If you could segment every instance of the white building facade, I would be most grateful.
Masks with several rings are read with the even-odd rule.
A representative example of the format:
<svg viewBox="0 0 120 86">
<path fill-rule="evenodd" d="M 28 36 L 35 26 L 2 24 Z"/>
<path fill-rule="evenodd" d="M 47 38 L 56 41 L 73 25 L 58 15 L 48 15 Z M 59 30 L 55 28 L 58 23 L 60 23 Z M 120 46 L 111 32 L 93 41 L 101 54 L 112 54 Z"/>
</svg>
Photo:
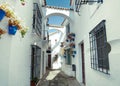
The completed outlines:
<svg viewBox="0 0 120 86">
<path fill-rule="evenodd" d="M 29 28 L 23 39 L 18 29 L 15 35 L 11 35 L 7 33 L 2 35 L 0 41 L 0 64 L 1 62 L 0 69 L 0 86 L 30 86 L 31 77 L 35 76 L 40 80 L 46 71 L 46 67 L 48 66 L 48 54 L 46 54 L 48 39 L 46 33 L 50 28 L 46 26 L 47 22 L 47 18 L 51 16 L 55 16 L 55 15 L 63 17 L 68 20 L 65 21 L 63 30 L 60 31 L 62 35 L 60 36 L 57 34 L 55 34 L 56 37 L 51 36 L 50 40 L 54 40 L 58 37 L 59 43 L 58 42 L 52 53 L 57 52 L 54 54 L 59 54 L 62 58 L 62 71 L 71 76 L 76 77 L 80 84 L 87 86 L 119 86 L 120 82 L 120 75 L 119 77 L 120 68 L 116 66 L 120 65 L 119 61 L 120 51 L 119 52 L 120 46 L 120 31 L 119 27 L 120 23 L 119 19 L 120 17 L 120 11 L 119 13 L 120 4 L 119 6 L 120 1 L 118 0 L 115 1 L 111 0 L 103 0 L 98 0 L 98 2 L 88 2 L 80 4 L 75 4 L 74 0 L 71 0 L 74 6 L 74 10 L 63 10 L 59 9 L 47 8 L 42 7 L 43 0 L 30 0 L 26 0 L 26 2 L 23 6 L 20 1 L 8 0 L 1 0 L 0 5 L 4 3 L 4 2 L 8 2 L 15 13 Z M 35 23 L 33 18 L 34 13 L 33 9 L 35 8 L 33 3 L 37 3 L 41 14 L 41 21 L 42 21 L 41 25 L 42 25 L 40 30 L 41 34 L 40 34 L 38 29 L 37 31 L 32 27 Z M 5 17 L 0 21 L 0 28 L 7 31 L 8 27 L 8 22 L 9 18 Z M 36 59 L 34 59 L 39 65 L 34 67 L 34 61 L 32 65 L 32 56 Z M 64 41 L 64 47 L 61 48 L 62 52 L 61 54 L 60 50 L 60 43 Z M 32 66 L 35 68 L 32 71 Z M 76 11 L 76 7 L 78 8 Z M 52 65 L 52 61 L 50 64 Z M 59 30 L 58 28 L 55 29 Z M 53 58 L 50 59 L 53 60 Z"/>
<path fill-rule="evenodd" d="M 120 1 L 119 0 L 113 1 L 109 0 L 103 0 L 103 2 L 101 3 L 96 3 L 98 2 L 83 4 L 81 6 L 79 12 L 71 12 L 70 16 L 74 23 L 72 24 L 73 26 L 74 27 L 70 29 L 71 31 L 71 32 L 75 33 L 75 46 L 76 53 L 74 59 L 72 56 L 72 61 L 71 65 L 74 64 L 76 65 L 76 77 L 78 81 L 86 86 L 107 86 L 105 85 L 112 86 L 119 86 L 120 82 L 119 83 L 120 77 L 118 73 L 120 72 L 120 68 L 117 67 L 118 64 L 119 66 L 119 61 L 120 51 L 119 53 L 120 45 L 120 35 L 119 23 L 120 25 L 118 18 L 119 20 L 120 14 L 119 9 L 120 7 L 118 3 L 120 3 Z M 103 29 L 104 28 L 106 29 L 103 31 L 106 36 L 103 39 L 107 39 L 103 42 L 102 42 L 102 37 L 99 41 L 99 37 L 97 40 L 98 33 L 99 35 L 102 33 L 96 32 Z M 104 46 L 103 50 L 99 51 L 98 47 L 103 45 L 102 44 L 108 46 L 106 47 Z M 107 57 L 107 61 L 104 60 L 100 61 L 100 56 L 104 58 L 105 60 Z M 106 53 L 104 52 L 107 52 L 107 56 L 103 55 Z M 100 63 L 103 62 L 103 64 Z M 72 70 L 71 73 L 73 72 Z"/>
<path fill-rule="evenodd" d="M 6 17 L 6 15 L 0 22 L 0 28 L 7 31 L 5 34 L 1 35 L 0 44 L 0 64 L 1 62 L 0 69 L 0 86 L 30 86 L 30 82 L 32 78 L 31 74 L 32 68 L 32 59 L 31 61 L 32 55 L 32 47 L 33 45 L 40 48 L 41 50 L 36 51 L 41 54 L 38 55 L 39 61 L 36 63 L 39 63 L 39 66 L 37 70 L 36 70 L 38 74 L 35 74 L 36 73 L 34 69 L 33 72 L 34 70 L 34 76 L 38 77 L 38 79 L 42 78 L 46 70 L 46 61 L 45 63 L 46 57 L 46 51 L 47 47 L 45 46 L 43 46 L 43 39 L 44 35 L 42 35 L 44 30 L 43 29 L 43 25 L 41 20 L 41 36 L 37 34 L 37 31 L 36 33 L 34 29 L 33 31 L 33 14 L 34 4 L 32 3 L 36 3 L 40 6 L 39 9 L 40 12 L 42 17 L 43 17 L 44 13 L 42 13 L 42 8 L 41 10 L 42 2 L 41 0 L 32 1 L 34 0 L 25 0 L 25 2 L 23 3 L 19 0 L 1 0 L 0 3 L 0 5 L 7 2 L 9 5 L 10 9 L 12 9 L 16 16 L 19 17 L 22 23 L 22 24 L 26 25 L 29 29 L 28 29 L 26 34 L 25 35 L 23 39 L 20 32 L 20 30 L 17 30 L 16 34 L 12 35 L 8 34 L 8 20 L 11 19 Z M 44 64 L 44 66 L 42 65 L 40 64 Z M 44 10 L 43 12 L 45 12 Z"/>
</svg>

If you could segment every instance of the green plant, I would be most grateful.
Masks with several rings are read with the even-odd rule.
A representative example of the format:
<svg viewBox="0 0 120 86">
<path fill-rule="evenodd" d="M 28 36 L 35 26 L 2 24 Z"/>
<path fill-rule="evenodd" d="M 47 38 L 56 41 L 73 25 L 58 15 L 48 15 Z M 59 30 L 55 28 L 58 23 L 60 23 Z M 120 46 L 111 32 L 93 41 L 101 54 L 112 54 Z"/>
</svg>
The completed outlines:
<svg viewBox="0 0 120 86">
<path fill-rule="evenodd" d="M 37 77 L 34 77 L 34 79 L 33 77 L 31 81 L 35 83 L 36 85 L 39 80 Z"/>
<path fill-rule="evenodd" d="M 25 0 L 20 0 L 22 5 L 25 5 Z"/>
<path fill-rule="evenodd" d="M 21 29 L 20 32 L 23 39 L 28 29 L 27 26 L 25 29 Z"/>
</svg>

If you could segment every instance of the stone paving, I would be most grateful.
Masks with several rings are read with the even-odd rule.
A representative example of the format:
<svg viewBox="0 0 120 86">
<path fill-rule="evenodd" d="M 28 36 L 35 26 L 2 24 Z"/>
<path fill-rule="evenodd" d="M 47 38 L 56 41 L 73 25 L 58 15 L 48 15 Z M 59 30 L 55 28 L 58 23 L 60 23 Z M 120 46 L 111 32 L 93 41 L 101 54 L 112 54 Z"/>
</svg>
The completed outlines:
<svg viewBox="0 0 120 86">
<path fill-rule="evenodd" d="M 72 77 L 67 76 L 67 75 L 62 72 L 61 71 L 56 73 L 57 72 L 53 71 L 52 70 L 51 75 L 50 74 L 49 72 L 48 76 L 42 80 L 41 81 L 38 86 L 80 86 L 76 79 Z M 74 85 L 69 85 L 74 82 L 75 81 L 76 81 Z M 48 77 L 49 76 L 52 76 L 52 78 L 51 79 L 49 78 Z M 55 76 L 53 77 L 54 74 L 55 75 L 57 76 Z M 77 85 L 75 85 L 76 83 L 77 81 Z M 53 74 L 53 75 L 52 75 L 52 74 Z"/>
</svg>

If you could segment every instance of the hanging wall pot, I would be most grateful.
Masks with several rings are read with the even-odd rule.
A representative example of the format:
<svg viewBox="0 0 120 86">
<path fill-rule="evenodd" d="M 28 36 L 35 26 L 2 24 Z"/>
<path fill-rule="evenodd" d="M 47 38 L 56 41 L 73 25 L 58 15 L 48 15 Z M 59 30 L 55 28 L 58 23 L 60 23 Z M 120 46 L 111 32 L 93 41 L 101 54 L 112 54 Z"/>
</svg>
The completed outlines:
<svg viewBox="0 0 120 86">
<path fill-rule="evenodd" d="M 8 33 L 11 35 L 15 35 L 17 30 L 17 26 L 15 26 L 9 25 L 8 28 Z"/>
<path fill-rule="evenodd" d="M 76 54 L 76 51 L 73 51 L 73 54 Z"/>
<path fill-rule="evenodd" d="M 71 55 L 74 57 L 75 57 L 75 55 Z"/>
<path fill-rule="evenodd" d="M 75 33 L 71 33 L 72 36 L 75 37 Z"/>
<path fill-rule="evenodd" d="M 0 21 L 4 18 L 5 14 L 6 14 L 4 10 L 0 9 Z"/>
<path fill-rule="evenodd" d="M 66 58 L 65 54 L 64 57 L 65 58 Z"/>
</svg>

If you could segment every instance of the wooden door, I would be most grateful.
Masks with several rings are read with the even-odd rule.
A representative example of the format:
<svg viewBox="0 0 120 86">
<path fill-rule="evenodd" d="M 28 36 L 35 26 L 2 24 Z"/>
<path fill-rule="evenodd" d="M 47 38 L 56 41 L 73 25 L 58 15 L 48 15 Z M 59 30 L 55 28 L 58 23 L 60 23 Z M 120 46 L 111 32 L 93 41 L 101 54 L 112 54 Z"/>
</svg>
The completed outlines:
<svg viewBox="0 0 120 86">
<path fill-rule="evenodd" d="M 34 76 L 34 58 L 35 52 L 35 48 L 32 47 L 32 51 L 31 60 L 31 80 Z"/>
<path fill-rule="evenodd" d="M 48 68 L 51 68 L 51 55 L 48 55 Z"/>
<path fill-rule="evenodd" d="M 82 62 L 82 80 L 83 84 L 87 83 L 85 81 L 85 67 L 84 54 L 84 43 L 82 43 L 81 46 L 81 50 Z"/>
</svg>

